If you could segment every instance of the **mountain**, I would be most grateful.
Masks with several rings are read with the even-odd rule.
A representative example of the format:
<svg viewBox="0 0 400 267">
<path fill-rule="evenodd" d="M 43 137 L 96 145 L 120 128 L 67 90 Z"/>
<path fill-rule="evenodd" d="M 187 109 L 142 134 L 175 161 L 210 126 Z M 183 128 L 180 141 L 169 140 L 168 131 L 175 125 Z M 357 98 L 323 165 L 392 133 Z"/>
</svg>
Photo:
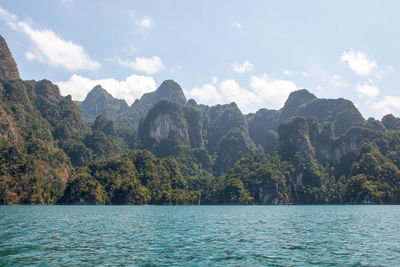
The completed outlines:
<svg viewBox="0 0 400 267">
<path fill-rule="evenodd" d="M 140 121 L 138 134 L 140 147 L 152 151 L 156 156 L 165 157 L 172 155 L 176 155 L 189 146 L 189 137 L 188 128 L 183 109 L 180 105 L 166 100 L 162 100 L 153 107 L 150 110 L 144 120 Z"/>
<path fill-rule="evenodd" d="M 179 85 L 171 80 L 164 82 L 156 91 L 146 94 L 123 113 L 119 111 L 126 108 L 126 103 L 113 99 L 101 86 L 94 87 L 84 102 L 94 123 L 84 123 L 81 110 L 70 96 L 61 96 L 58 87 L 48 80 L 24 81 L 11 74 L 19 71 L 9 63 L 14 61 L 10 53 L 8 60 L 0 63 L 0 69 L 6 70 L 0 80 L 0 204 L 52 204 L 59 203 L 82 204 L 212 204 L 232 203 L 241 204 L 287 204 L 400 203 L 400 119 L 388 114 L 381 121 L 370 118 L 365 120 L 351 101 L 343 99 L 319 99 L 305 89 L 293 92 L 280 110 L 261 109 L 255 113 L 244 115 L 235 103 L 211 106 L 198 104 L 193 100 L 187 101 Z M 121 122 L 122 115 L 127 119 Z"/>
<path fill-rule="evenodd" d="M 78 104 L 82 111 L 83 115 L 85 121 L 92 122 L 100 115 L 104 115 L 109 118 L 113 118 L 117 115 L 126 111 L 130 108 L 129 107 L 125 100 L 116 99 L 104 89 L 99 85 L 97 85 L 88 93 L 84 101 Z"/>
<path fill-rule="evenodd" d="M 17 65 L 12 55 L 4 38 L 0 35 L 0 78 L 5 79 L 20 79 L 19 74 L 17 67 Z"/>
<path fill-rule="evenodd" d="M 250 114 L 246 116 L 249 124 L 249 132 L 256 145 L 261 145 L 265 152 L 272 152 L 278 145 L 276 132 L 280 124 L 291 118 L 299 116 L 306 117 L 316 117 L 320 123 L 332 123 L 334 136 L 338 136 L 344 133 L 351 128 L 357 126 L 363 126 L 366 122 L 359 111 L 351 101 L 342 98 L 336 99 L 320 99 L 306 90 L 302 89 L 291 93 L 284 105 L 280 110 L 273 110 L 261 109 L 254 114 Z"/>
<path fill-rule="evenodd" d="M 6 204 L 19 203 L 55 203 L 62 195 L 70 172 L 73 168 L 69 156 L 74 146 L 79 148 L 80 140 L 85 135 L 86 129 L 79 108 L 74 104 L 69 96 L 63 98 L 59 93 L 57 86 L 46 80 L 40 81 L 26 81 L 11 79 L 0 79 L 0 156 L 1 175 L 0 182 L 0 203 Z M 77 154 L 84 156 L 85 150 L 78 149 Z"/>
<path fill-rule="evenodd" d="M 144 94 L 141 98 L 136 100 L 131 106 L 128 111 L 121 114 L 116 117 L 115 121 L 118 126 L 129 128 L 135 128 L 139 125 L 140 120 L 144 118 L 149 110 L 155 105 L 162 100 L 167 100 L 170 102 L 176 103 L 180 105 L 185 105 L 187 101 L 182 89 L 179 84 L 172 80 L 166 80 L 153 92 L 148 93 Z"/>
<path fill-rule="evenodd" d="M 279 121 L 282 122 L 286 120 L 291 117 L 296 116 L 299 108 L 300 106 L 309 102 L 318 98 L 305 89 L 295 91 L 290 94 L 282 109 L 280 111 L 279 117 Z"/>
</svg>

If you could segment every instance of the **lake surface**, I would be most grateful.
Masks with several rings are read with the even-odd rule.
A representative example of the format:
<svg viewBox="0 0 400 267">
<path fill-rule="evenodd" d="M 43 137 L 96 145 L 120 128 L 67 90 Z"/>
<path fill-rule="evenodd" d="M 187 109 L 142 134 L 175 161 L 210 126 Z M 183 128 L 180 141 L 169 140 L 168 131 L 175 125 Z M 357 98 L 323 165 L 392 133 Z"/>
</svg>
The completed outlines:
<svg viewBox="0 0 400 267">
<path fill-rule="evenodd" d="M 214 265 L 269 266 L 308 265 L 329 266 L 358 265 L 379 266 L 400 266 L 400 206 L 0 206 L 0 265 L 118 265 L 176 265 L 207 266 Z"/>
</svg>

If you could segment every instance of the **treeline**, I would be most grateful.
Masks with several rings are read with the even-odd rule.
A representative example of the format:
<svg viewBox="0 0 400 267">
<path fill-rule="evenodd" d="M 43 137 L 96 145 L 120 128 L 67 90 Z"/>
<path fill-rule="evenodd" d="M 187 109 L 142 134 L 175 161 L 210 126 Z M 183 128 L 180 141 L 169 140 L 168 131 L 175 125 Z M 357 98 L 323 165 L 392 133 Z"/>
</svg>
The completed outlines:
<svg viewBox="0 0 400 267">
<path fill-rule="evenodd" d="M 283 204 L 400 203 L 400 119 L 388 114 L 381 122 L 373 119 L 364 120 L 351 102 L 344 100 L 320 100 L 304 90 L 293 93 L 289 98 L 286 105 L 279 111 L 261 110 L 255 114 L 243 115 L 235 103 L 210 107 L 180 98 L 182 102 L 161 100 L 149 109 L 149 104 L 135 104 L 148 112 L 141 118 L 135 127 L 125 128 L 103 115 L 97 116 L 94 122 L 84 123 L 81 111 L 69 96 L 62 98 L 57 87 L 49 81 L 24 81 L 17 79 L 0 79 L 0 204 L 224 204 Z M 164 90 L 161 96 L 173 99 L 174 90 Z M 158 100 L 154 95 L 148 94 L 145 99 Z"/>
</svg>

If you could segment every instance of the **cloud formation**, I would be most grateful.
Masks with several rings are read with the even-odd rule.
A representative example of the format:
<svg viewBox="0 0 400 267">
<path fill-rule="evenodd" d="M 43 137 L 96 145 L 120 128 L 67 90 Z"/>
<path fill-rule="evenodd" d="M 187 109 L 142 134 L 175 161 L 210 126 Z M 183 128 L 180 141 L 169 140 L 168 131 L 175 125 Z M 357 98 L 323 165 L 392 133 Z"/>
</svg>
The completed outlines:
<svg viewBox="0 0 400 267">
<path fill-rule="evenodd" d="M 190 91 L 186 91 L 186 95 L 190 98 L 194 99 L 200 103 L 206 103 L 210 105 L 214 105 L 224 103 L 223 96 L 222 96 L 220 91 L 218 91 L 217 87 L 211 84 L 205 84 L 199 87 L 195 87 L 191 90 Z"/>
<path fill-rule="evenodd" d="M 238 29 L 242 29 L 242 25 L 238 22 L 233 22 L 233 26 L 237 28 Z"/>
<path fill-rule="evenodd" d="M 332 80 L 333 84 L 338 87 L 349 87 L 350 84 L 341 76 L 336 74 L 334 76 L 333 74 Z"/>
<path fill-rule="evenodd" d="M 347 63 L 351 70 L 353 70 L 356 74 L 364 76 L 366 75 L 370 75 L 377 67 L 377 63 L 373 60 L 369 58 L 366 54 L 359 51 L 355 51 L 352 49 L 348 50 L 350 51 L 344 51 L 341 56 L 341 58 L 342 62 Z"/>
<path fill-rule="evenodd" d="M 139 20 L 138 20 L 136 24 L 140 27 L 141 30 L 148 30 L 152 29 L 154 24 L 151 18 L 147 16 L 144 17 Z"/>
<path fill-rule="evenodd" d="M 383 116 L 387 114 L 394 114 L 395 116 L 399 116 L 400 114 L 400 97 L 398 96 L 386 96 L 380 101 L 376 102 L 372 104 L 372 109 L 376 110 L 377 113 L 381 116 Z"/>
<path fill-rule="evenodd" d="M 254 65 L 248 61 L 244 61 L 242 64 L 236 63 L 231 64 L 232 66 L 233 71 L 239 73 L 250 72 L 254 67 Z"/>
<path fill-rule="evenodd" d="M 153 58 L 140 57 L 136 57 L 135 61 L 118 59 L 118 63 L 122 66 L 124 66 L 132 69 L 136 71 L 143 72 L 149 75 L 151 75 L 165 69 L 165 67 L 162 62 L 160 58 L 156 56 L 151 57 Z"/>
<path fill-rule="evenodd" d="M 256 92 L 258 96 L 262 98 L 264 102 L 266 102 L 273 108 L 281 108 L 285 102 L 289 94 L 294 91 L 299 89 L 296 84 L 292 81 L 288 80 L 277 80 L 271 79 L 267 74 L 262 76 L 252 76 L 250 84 L 252 89 Z"/>
<path fill-rule="evenodd" d="M 28 61 L 38 61 L 54 67 L 62 67 L 70 71 L 83 70 L 93 70 L 97 69 L 101 66 L 99 62 L 92 60 L 86 52 L 83 47 L 70 41 L 66 41 L 60 36 L 48 29 L 35 29 L 27 22 L 18 20 L 17 16 L 9 12 L 0 6 L 0 19 L 4 21 L 11 29 L 22 32 L 31 40 L 33 47 L 25 54 Z"/>
<path fill-rule="evenodd" d="M 74 1 L 75 0 L 60 0 L 60 3 L 63 5 L 68 7 L 71 6 Z"/>
<path fill-rule="evenodd" d="M 91 89 L 97 85 L 100 85 L 116 98 L 125 99 L 130 106 L 135 100 L 139 98 L 145 93 L 150 92 L 156 90 L 156 84 L 153 78 L 148 76 L 144 76 L 132 75 L 121 81 L 113 79 L 113 78 L 93 80 L 76 74 L 73 74 L 68 81 L 61 81 L 56 83 L 60 89 L 60 93 L 63 95 L 71 95 L 72 99 L 81 101 L 84 100 L 87 94 Z"/>
<path fill-rule="evenodd" d="M 199 87 L 195 87 L 192 89 L 185 92 L 189 98 L 193 98 L 200 103 L 212 105 L 224 103 L 236 102 L 240 108 L 245 113 L 254 112 L 261 108 L 273 108 L 278 109 L 282 107 L 288 96 L 291 92 L 299 89 L 294 82 L 287 80 L 275 80 L 266 75 L 261 76 L 252 76 L 250 82 L 250 89 L 242 88 L 236 81 L 231 79 L 222 81 L 218 84 L 205 84 Z"/>
<path fill-rule="evenodd" d="M 379 89 L 374 85 L 372 85 L 368 83 L 364 83 L 362 84 L 358 84 L 357 87 L 357 92 L 362 96 L 370 98 L 374 98 L 378 96 L 379 94 Z"/>
</svg>

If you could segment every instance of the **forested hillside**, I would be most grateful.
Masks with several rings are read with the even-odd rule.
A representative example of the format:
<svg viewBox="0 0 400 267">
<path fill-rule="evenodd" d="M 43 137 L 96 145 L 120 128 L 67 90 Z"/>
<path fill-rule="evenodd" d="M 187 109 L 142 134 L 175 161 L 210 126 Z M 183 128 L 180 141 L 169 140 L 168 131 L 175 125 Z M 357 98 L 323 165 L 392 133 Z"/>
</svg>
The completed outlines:
<svg viewBox="0 0 400 267">
<path fill-rule="evenodd" d="M 211 106 L 197 104 L 193 99 L 187 100 L 180 85 L 171 80 L 164 81 L 157 90 L 144 95 L 129 107 L 125 101 L 116 99 L 100 86 L 94 87 L 82 103 L 74 103 L 69 96 L 61 96 L 58 87 L 48 80 L 36 81 L 24 81 L 20 79 L 17 66 L 4 40 L 0 38 L 0 204 L 172 204 L 283 204 L 400 203 L 400 119 L 389 114 L 380 121 L 372 118 L 365 120 L 351 101 L 343 99 L 320 99 L 305 89 L 293 92 L 280 110 L 261 109 L 253 114 L 243 114 L 235 103 Z"/>
</svg>

